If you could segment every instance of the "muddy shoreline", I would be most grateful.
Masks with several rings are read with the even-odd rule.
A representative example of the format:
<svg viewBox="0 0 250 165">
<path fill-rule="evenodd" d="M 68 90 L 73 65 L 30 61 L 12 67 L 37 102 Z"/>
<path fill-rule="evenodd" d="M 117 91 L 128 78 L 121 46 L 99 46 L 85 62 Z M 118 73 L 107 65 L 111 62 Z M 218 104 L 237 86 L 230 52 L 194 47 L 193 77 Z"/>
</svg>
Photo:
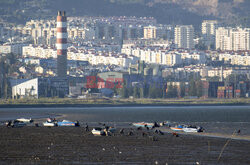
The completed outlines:
<svg viewBox="0 0 250 165">
<path fill-rule="evenodd" d="M 163 135 L 156 134 L 156 132 L 143 130 L 147 135 L 142 137 L 142 131 L 133 129 L 134 135 L 128 137 L 128 133 L 132 129 L 126 128 L 124 136 L 117 133 L 113 136 L 104 137 L 94 136 L 89 132 L 86 132 L 83 127 L 76 128 L 62 127 L 49 128 L 43 127 L 32 127 L 34 126 L 19 128 L 8 128 L 1 126 L 0 129 L 0 165 L 15 164 L 21 165 L 34 164 L 110 164 L 183 164 L 194 164 L 198 162 L 201 164 L 250 164 L 250 142 L 242 140 L 231 140 L 225 149 L 219 161 L 218 158 L 222 148 L 227 143 L 228 139 L 210 137 L 186 135 L 180 135 L 180 137 L 174 137 L 170 132 Z M 156 141 L 152 141 L 152 137 L 156 137 Z"/>
</svg>

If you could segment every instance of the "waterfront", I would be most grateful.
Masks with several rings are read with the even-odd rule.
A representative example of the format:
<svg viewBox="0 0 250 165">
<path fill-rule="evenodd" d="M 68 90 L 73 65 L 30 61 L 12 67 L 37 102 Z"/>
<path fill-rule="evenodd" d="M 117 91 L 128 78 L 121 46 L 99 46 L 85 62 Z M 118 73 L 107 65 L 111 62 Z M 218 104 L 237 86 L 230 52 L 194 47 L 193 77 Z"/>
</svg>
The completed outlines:
<svg viewBox="0 0 250 165">
<path fill-rule="evenodd" d="M 66 119 L 73 120 L 79 120 L 81 124 L 80 128 L 57 127 L 53 128 L 35 127 L 31 125 L 23 128 L 7 128 L 0 125 L 0 163 L 5 164 L 104 164 L 189 164 L 194 164 L 198 162 L 202 164 L 249 164 L 250 160 L 248 156 L 250 144 L 249 140 L 250 134 L 250 106 L 153 106 L 131 107 L 122 106 L 124 107 L 80 107 L 36 108 L 0 108 L 0 121 L 3 125 L 4 121 L 22 117 L 29 118 L 34 118 L 35 122 L 40 124 L 48 117 L 57 117 L 58 120 Z M 200 136 L 194 136 L 194 134 L 182 134 L 177 138 L 172 136 L 171 132 L 160 135 L 151 130 L 143 130 L 147 135 L 142 137 L 142 131 L 139 131 L 129 124 L 133 122 L 143 121 L 150 122 L 160 122 L 168 120 L 173 124 L 193 124 L 205 127 L 205 133 L 199 134 Z M 125 128 L 124 136 L 116 132 L 115 136 L 107 137 L 95 137 L 89 132 L 84 131 L 87 123 L 91 128 L 95 126 L 100 126 L 100 123 L 105 123 L 118 129 Z M 221 150 L 231 137 L 232 133 L 239 129 L 241 130 L 241 135 L 235 135 L 223 152 L 222 157 L 218 160 Z M 133 131 L 133 136 L 128 136 L 128 131 Z M 156 137 L 157 141 L 152 141 L 151 137 Z"/>
<path fill-rule="evenodd" d="M 138 121 L 152 122 L 157 121 L 155 122 L 169 121 L 173 124 L 191 124 L 203 126 L 207 132 L 211 133 L 221 133 L 232 134 L 236 130 L 240 129 L 243 135 L 250 135 L 250 106 L 152 106 L 130 107 L 122 106 L 124 107 L 78 107 L 38 108 L 0 108 L 0 121 L 13 120 L 13 119 L 22 117 L 29 118 L 42 118 L 53 117 L 57 116 L 61 119 L 77 120 L 84 125 L 87 123 L 93 126 L 97 125 L 97 123 L 102 122 L 108 123 L 113 126 L 120 127 L 130 127 L 131 122 L 140 122 Z M 40 122 L 44 121 L 44 119 L 37 120 Z"/>
</svg>

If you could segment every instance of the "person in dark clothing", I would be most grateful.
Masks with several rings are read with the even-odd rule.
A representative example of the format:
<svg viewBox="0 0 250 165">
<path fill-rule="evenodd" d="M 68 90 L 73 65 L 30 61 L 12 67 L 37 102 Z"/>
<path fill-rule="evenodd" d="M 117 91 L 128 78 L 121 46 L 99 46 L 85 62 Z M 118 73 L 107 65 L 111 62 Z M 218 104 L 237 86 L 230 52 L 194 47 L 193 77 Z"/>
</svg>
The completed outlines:
<svg viewBox="0 0 250 165">
<path fill-rule="evenodd" d="M 86 125 L 85 130 L 87 133 L 89 130 L 89 129 L 88 125 Z"/>
<path fill-rule="evenodd" d="M 158 123 L 156 122 L 154 122 L 154 127 L 159 127 Z"/>
<path fill-rule="evenodd" d="M 241 130 L 238 130 L 237 133 L 240 134 L 241 132 Z"/>
<path fill-rule="evenodd" d="M 164 135 L 164 134 L 160 129 L 159 131 L 160 135 Z"/>
<path fill-rule="evenodd" d="M 124 134 L 124 129 L 122 128 L 119 133 L 122 134 Z"/>
<path fill-rule="evenodd" d="M 9 122 L 6 122 L 6 127 L 10 127 L 12 122 L 11 121 L 7 121 Z"/>
<path fill-rule="evenodd" d="M 80 125 L 79 121 L 76 121 L 75 126 L 77 127 L 81 126 Z"/>
<path fill-rule="evenodd" d="M 133 134 L 133 132 L 131 131 L 127 134 L 130 136 L 134 135 Z"/>
</svg>

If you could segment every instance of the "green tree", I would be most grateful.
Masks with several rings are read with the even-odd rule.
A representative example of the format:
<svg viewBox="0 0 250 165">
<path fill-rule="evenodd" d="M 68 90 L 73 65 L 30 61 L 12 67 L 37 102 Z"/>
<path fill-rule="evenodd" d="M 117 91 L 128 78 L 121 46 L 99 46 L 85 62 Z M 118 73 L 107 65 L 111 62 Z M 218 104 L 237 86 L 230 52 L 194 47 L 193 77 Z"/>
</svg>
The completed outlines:
<svg viewBox="0 0 250 165">
<path fill-rule="evenodd" d="M 139 90 L 139 89 L 136 85 L 133 90 L 133 97 L 135 98 L 139 98 L 140 95 Z"/>
<path fill-rule="evenodd" d="M 156 98 L 155 93 L 155 86 L 154 85 L 150 85 L 149 90 L 148 97 L 151 98 Z"/>
<path fill-rule="evenodd" d="M 144 93 L 145 94 L 144 90 L 145 92 L 144 88 L 140 88 L 140 98 L 144 98 L 145 97 Z"/>
<path fill-rule="evenodd" d="M 185 97 L 185 89 L 186 91 L 185 87 L 185 84 L 186 83 L 182 82 L 180 84 L 180 97 Z"/>
<path fill-rule="evenodd" d="M 167 92 L 166 97 L 169 98 L 176 98 L 178 95 L 177 88 L 171 84 L 170 84 L 167 89 Z"/>
<path fill-rule="evenodd" d="M 189 92 L 188 90 L 189 96 L 197 96 L 197 90 L 196 92 L 197 88 L 196 90 L 196 84 L 195 80 L 193 76 L 191 76 L 189 83 Z"/>
<path fill-rule="evenodd" d="M 202 87 L 202 82 L 203 81 L 199 80 L 196 82 L 197 86 L 197 96 L 200 97 L 202 96 L 202 91 L 203 85 Z"/>
</svg>

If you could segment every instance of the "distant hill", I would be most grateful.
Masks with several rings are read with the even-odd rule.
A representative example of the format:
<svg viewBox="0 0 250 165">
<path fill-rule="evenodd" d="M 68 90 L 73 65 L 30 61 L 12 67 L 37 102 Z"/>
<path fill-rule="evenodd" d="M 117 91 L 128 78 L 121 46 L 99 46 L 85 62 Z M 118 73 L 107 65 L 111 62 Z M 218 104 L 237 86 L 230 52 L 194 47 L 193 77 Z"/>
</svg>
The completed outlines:
<svg viewBox="0 0 250 165">
<path fill-rule="evenodd" d="M 151 16 L 157 19 L 158 23 L 171 24 L 192 24 L 199 29 L 202 19 L 217 19 L 227 24 L 235 25 L 242 24 L 249 27 L 250 25 L 250 0 L 0 0 L 0 18 L 12 22 L 23 23 L 29 19 L 48 18 L 55 17 L 57 10 L 66 10 L 68 16 L 140 16 Z"/>
</svg>

